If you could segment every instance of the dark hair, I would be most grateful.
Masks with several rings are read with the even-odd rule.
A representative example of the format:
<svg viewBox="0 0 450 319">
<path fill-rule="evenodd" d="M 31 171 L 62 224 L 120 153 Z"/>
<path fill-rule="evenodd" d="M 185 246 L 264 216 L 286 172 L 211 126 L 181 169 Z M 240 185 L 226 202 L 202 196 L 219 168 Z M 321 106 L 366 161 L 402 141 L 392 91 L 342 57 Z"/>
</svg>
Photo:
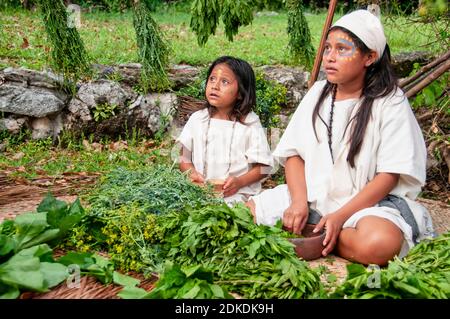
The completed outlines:
<svg viewBox="0 0 450 319">
<path fill-rule="evenodd" d="M 240 97 L 231 111 L 228 115 L 230 119 L 235 119 L 242 123 L 244 117 L 251 112 L 256 103 L 256 84 L 255 75 L 253 70 L 249 63 L 241 59 L 229 56 L 222 56 L 215 60 L 208 69 L 206 80 L 206 85 L 215 66 L 221 64 L 226 64 L 232 71 L 237 78 L 239 95 Z M 206 98 L 206 102 L 205 104 L 211 116 L 217 111 L 215 107 L 209 104 Z"/>
<path fill-rule="evenodd" d="M 386 96 L 398 87 L 397 82 L 398 81 L 391 64 L 390 47 L 386 44 L 382 57 L 376 62 L 369 66 L 366 72 L 361 95 L 363 98 L 361 105 L 357 113 L 349 122 L 344 132 L 344 135 L 351 122 L 351 129 L 350 140 L 346 142 L 350 143 L 350 147 L 347 160 L 353 168 L 355 157 L 359 152 L 363 142 L 365 131 L 371 115 L 372 106 L 375 99 Z M 333 84 L 327 80 L 327 82 L 320 95 L 313 112 L 312 120 L 316 138 L 317 136 L 315 125 L 321 105 L 326 97 L 331 93 L 335 84 Z M 328 31 L 328 35 L 332 30 L 341 30 L 350 36 L 359 50 L 364 54 L 372 52 L 357 36 L 347 29 L 340 27 L 333 27 Z"/>
</svg>

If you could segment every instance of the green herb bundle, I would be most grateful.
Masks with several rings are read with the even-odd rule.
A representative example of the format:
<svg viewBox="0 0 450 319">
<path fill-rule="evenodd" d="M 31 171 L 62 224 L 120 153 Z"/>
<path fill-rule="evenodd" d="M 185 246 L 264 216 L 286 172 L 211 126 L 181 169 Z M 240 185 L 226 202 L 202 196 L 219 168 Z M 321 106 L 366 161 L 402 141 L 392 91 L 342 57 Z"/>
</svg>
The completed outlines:
<svg viewBox="0 0 450 319">
<path fill-rule="evenodd" d="M 360 264 L 352 264 L 347 266 L 348 274 L 346 281 L 330 296 L 338 299 L 342 297 L 351 298 L 439 298 L 448 299 L 450 296 L 450 231 L 432 240 L 427 240 L 422 242 L 415 246 L 403 260 L 396 258 L 390 262 L 387 268 L 373 271 L 368 270 Z"/>
<path fill-rule="evenodd" d="M 79 34 L 75 27 L 69 27 L 68 22 L 68 17 L 65 6 L 61 0 L 39 0 L 38 2 L 41 9 L 44 23 L 48 38 L 52 45 L 52 49 L 51 54 L 52 58 L 52 62 L 56 70 L 62 73 L 64 77 L 65 84 L 68 85 L 71 79 L 73 88 L 80 76 L 89 72 L 89 58 Z"/>
<path fill-rule="evenodd" d="M 289 41 L 288 46 L 292 56 L 293 56 L 295 62 L 307 66 L 308 68 L 312 66 L 314 59 L 314 49 L 311 43 L 311 37 L 309 28 L 305 17 L 303 11 L 302 1 L 294 0 L 288 0 L 287 2 L 288 10 L 288 23 L 287 32 L 289 36 Z"/>
<path fill-rule="evenodd" d="M 214 196 L 211 189 L 202 188 L 191 183 L 185 174 L 176 169 L 163 165 L 159 165 L 134 171 L 121 168 L 116 170 L 105 176 L 103 180 L 88 200 L 90 204 L 86 217 L 81 225 L 73 230 L 66 244 L 69 248 L 74 246 L 83 251 L 106 250 L 117 267 L 125 271 L 133 270 L 138 271 L 158 272 L 162 270 L 163 259 L 159 245 L 164 235 L 158 216 L 163 216 L 173 211 L 182 211 L 187 206 L 200 206 L 219 201 Z"/>
<path fill-rule="evenodd" d="M 247 298 L 299 298 L 311 296 L 315 293 L 322 291 L 318 273 L 308 268 L 307 263 L 299 259 L 294 251 L 293 246 L 286 238 L 288 234 L 278 227 L 257 226 L 254 222 L 248 209 L 243 204 L 230 208 L 226 204 L 205 206 L 197 209 L 188 209 L 182 212 L 165 215 L 162 225 L 165 235 L 165 248 L 168 252 L 166 258 L 179 265 L 186 266 L 201 265 L 214 273 L 216 283 L 230 291 L 236 292 Z"/>
<path fill-rule="evenodd" d="M 139 49 L 138 53 L 142 64 L 141 77 L 141 86 L 146 94 L 149 89 L 155 91 L 162 91 L 170 86 L 170 83 L 166 72 L 169 62 L 170 45 L 164 38 L 162 31 L 152 17 L 149 8 L 144 1 L 137 1 L 134 7 L 133 23 L 136 32 L 137 44 Z"/>
</svg>

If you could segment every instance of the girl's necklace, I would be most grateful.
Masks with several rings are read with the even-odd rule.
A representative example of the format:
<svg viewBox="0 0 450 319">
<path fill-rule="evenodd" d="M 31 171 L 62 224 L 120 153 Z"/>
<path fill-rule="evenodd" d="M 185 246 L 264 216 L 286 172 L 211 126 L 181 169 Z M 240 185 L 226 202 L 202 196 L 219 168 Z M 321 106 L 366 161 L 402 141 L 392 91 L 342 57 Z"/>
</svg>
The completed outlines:
<svg viewBox="0 0 450 319">
<path fill-rule="evenodd" d="M 209 142 L 208 140 L 210 127 L 211 117 L 209 117 L 207 126 L 204 153 L 204 163 L 203 167 L 204 167 L 203 175 L 206 179 L 207 178 L 208 168 L 208 163 L 207 159 L 208 151 L 208 146 Z M 229 153 L 229 161 L 227 170 L 225 176 L 228 176 L 231 166 L 231 153 L 234 136 L 235 127 L 236 123 L 236 120 L 233 121 L 231 140 L 230 142 Z"/>
</svg>

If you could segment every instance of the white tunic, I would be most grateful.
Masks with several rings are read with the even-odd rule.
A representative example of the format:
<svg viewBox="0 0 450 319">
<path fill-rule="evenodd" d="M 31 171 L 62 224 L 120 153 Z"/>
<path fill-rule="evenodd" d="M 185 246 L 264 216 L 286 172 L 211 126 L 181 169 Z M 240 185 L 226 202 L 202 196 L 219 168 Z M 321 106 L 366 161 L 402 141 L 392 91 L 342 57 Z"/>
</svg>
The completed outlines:
<svg viewBox="0 0 450 319">
<path fill-rule="evenodd" d="M 231 121 L 211 118 L 209 130 L 207 129 L 209 117 L 207 109 L 203 109 L 192 114 L 183 129 L 180 135 L 176 140 L 192 153 L 192 162 L 196 170 L 203 175 L 205 174 L 205 162 L 207 165 L 206 180 L 215 179 L 225 179 L 229 176 L 240 176 L 246 173 L 252 168 L 252 164 L 263 164 L 269 166 L 263 170 L 267 170 L 268 175 L 273 167 L 273 158 L 267 140 L 266 134 L 257 115 L 253 111 L 247 115 L 243 124 Z M 261 180 L 250 185 L 241 188 L 238 193 L 225 199 L 226 202 L 242 201 L 247 200 L 250 195 L 258 194 L 261 190 Z M 205 160 L 205 148 L 207 144 L 207 148 L 206 161 Z"/>
<path fill-rule="evenodd" d="M 386 97 L 375 100 L 372 109 L 372 116 L 367 126 L 363 143 L 360 152 L 355 158 L 355 165 L 353 169 L 346 159 L 348 153 L 350 128 L 345 131 L 348 122 L 356 113 L 360 105 L 359 100 L 354 99 L 335 102 L 333 122 L 332 147 L 335 161 L 333 165 L 329 149 L 326 127 L 318 117 L 316 124 L 316 130 L 319 141 L 315 137 L 312 121 L 313 110 L 326 81 L 319 81 L 313 86 L 300 103 L 273 154 L 275 158 L 283 165 L 288 157 L 298 155 L 304 160 L 308 203 L 322 215 L 333 213 L 363 189 L 366 184 L 374 178 L 377 173 L 385 172 L 400 174 L 399 182 L 390 193 L 404 198 L 413 213 L 419 228 L 419 240 L 430 236 L 434 233 L 429 213 L 424 207 L 414 201 L 425 182 L 426 172 L 426 147 L 421 131 L 406 97 L 400 89 Z M 290 197 L 287 185 L 281 185 L 252 198 L 256 203 L 257 223 L 272 225 L 283 216 L 284 211 L 290 204 Z M 346 221 L 343 227 L 355 227 L 358 220 L 367 215 L 375 215 L 391 220 L 404 232 L 405 241 L 400 256 L 404 255 L 414 244 L 412 238 L 412 229 L 400 215 L 398 210 L 386 207 L 371 207 L 357 212 Z M 327 96 L 319 113 L 327 125 L 331 106 L 331 97 Z"/>
</svg>

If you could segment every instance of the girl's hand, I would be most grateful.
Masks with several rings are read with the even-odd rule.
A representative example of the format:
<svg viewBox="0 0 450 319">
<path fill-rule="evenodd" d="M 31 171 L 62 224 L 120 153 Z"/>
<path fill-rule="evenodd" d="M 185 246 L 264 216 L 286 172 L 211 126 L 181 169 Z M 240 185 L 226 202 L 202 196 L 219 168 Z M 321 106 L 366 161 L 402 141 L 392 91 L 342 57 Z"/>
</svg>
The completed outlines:
<svg viewBox="0 0 450 319">
<path fill-rule="evenodd" d="M 306 223 L 308 218 L 309 210 L 307 203 L 303 204 L 294 202 L 292 202 L 290 206 L 286 209 L 283 215 L 283 224 L 285 229 L 296 234 L 300 234 Z"/>
<path fill-rule="evenodd" d="M 239 189 L 243 187 L 243 186 L 239 178 L 240 177 L 233 176 L 229 176 L 225 181 L 223 188 L 223 193 L 224 197 L 232 196 L 233 195 L 239 191 Z"/>
<path fill-rule="evenodd" d="M 201 174 L 195 170 L 192 170 L 189 176 L 192 182 L 195 183 L 200 184 L 204 183 L 205 180 L 202 174 Z"/>
<path fill-rule="evenodd" d="M 317 232 L 324 228 L 325 228 L 326 232 L 325 238 L 323 242 L 323 246 L 325 246 L 324 250 L 322 251 L 322 255 L 325 256 L 329 254 L 334 248 L 343 225 L 345 223 L 345 219 L 339 214 L 335 212 L 325 216 L 323 216 L 312 232 Z"/>
</svg>

